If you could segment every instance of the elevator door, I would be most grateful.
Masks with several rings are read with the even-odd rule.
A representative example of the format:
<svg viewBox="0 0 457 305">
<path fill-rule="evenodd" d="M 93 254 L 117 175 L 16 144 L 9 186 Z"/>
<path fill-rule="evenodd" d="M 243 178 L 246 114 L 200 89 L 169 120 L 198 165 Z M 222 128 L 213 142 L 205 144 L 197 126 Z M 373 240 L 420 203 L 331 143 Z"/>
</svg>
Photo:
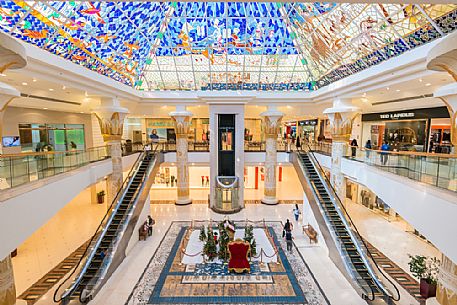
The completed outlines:
<svg viewBox="0 0 457 305">
<path fill-rule="evenodd" d="M 218 176 L 235 176 L 235 114 L 219 114 L 218 119 Z"/>
</svg>

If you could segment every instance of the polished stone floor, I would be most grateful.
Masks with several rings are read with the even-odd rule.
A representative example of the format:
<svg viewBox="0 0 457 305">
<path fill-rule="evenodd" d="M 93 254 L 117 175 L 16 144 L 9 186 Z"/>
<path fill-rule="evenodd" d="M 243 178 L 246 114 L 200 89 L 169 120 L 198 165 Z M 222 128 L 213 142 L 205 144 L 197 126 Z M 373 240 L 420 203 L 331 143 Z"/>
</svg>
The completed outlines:
<svg viewBox="0 0 457 305">
<path fill-rule="evenodd" d="M 282 232 L 282 224 L 278 222 L 269 222 L 265 230 L 269 231 L 278 250 L 279 262 L 266 264 L 264 267 L 254 270 L 251 276 L 229 275 L 215 268 L 211 276 L 197 274 L 194 267 L 189 270 L 188 265 L 180 264 L 183 256 L 179 254 L 185 233 L 191 222 L 173 222 L 161 242 L 161 246 L 151 259 L 140 279 L 137 283 L 126 304 L 236 304 L 243 303 L 272 304 L 328 304 L 328 300 L 296 248 L 293 255 L 284 251 L 285 245 L 283 240 L 276 237 Z"/>
</svg>

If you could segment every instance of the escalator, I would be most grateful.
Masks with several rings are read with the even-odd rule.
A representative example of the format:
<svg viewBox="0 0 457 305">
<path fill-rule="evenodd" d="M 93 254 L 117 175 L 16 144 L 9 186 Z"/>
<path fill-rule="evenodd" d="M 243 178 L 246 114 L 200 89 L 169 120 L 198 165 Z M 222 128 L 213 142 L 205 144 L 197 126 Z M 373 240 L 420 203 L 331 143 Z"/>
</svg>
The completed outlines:
<svg viewBox="0 0 457 305">
<path fill-rule="evenodd" d="M 299 151 L 296 156 L 299 162 L 299 166 L 302 171 L 306 181 L 310 187 L 315 200 L 318 206 L 326 227 L 320 229 L 327 229 L 339 254 L 338 261 L 343 263 L 346 273 L 343 272 L 363 298 L 372 304 L 391 304 L 401 298 L 398 290 L 394 283 L 384 273 L 375 262 L 350 217 L 327 178 L 319 163 L 310 150 L 306 151 Z M 381 281 L 381 276 L 384 281 Z"/>
<path fill-rule="evenodd" d="M 62 304 L 77 304 L 86 303 L 92 299 L 109 277 L 124 259 L 126 250 L 131 238 L 139 224 L 139 217 L 146 201 L 152 181 L 153 173 L 159 163 L 157 160 L 158 156 L 157 152 L 145 151 L 140 153 L 128 176 L 113 201 L 105 216 L 97 229 L 79 263 L 66 279 L 57 289 L 54 295 L 54 302 Z M 69 286 L 65 289 L 60 298 L 56 297 L 68 280 L 75 274 L 77 275 Z"/>
</svg>

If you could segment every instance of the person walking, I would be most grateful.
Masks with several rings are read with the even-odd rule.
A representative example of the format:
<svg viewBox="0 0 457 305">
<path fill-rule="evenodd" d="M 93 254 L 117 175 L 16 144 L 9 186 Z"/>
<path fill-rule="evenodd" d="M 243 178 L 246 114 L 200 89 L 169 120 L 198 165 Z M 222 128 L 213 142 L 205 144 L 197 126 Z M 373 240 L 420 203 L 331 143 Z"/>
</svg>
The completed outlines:
<svg viewBox="0 0 457 305">
<path fill-rule="evenodd" d="M 370 151 L 372 148 L 371 140 L 367 140 L 366 145 L 365 143 L 366 154 L 366 158 L 369 159 L 370 155 Z"/>
<path fill-rule="evenodd" d="M 382 146 L 381 147 L 381 161 L 382 165 L 386 165 L 386 164 L 388 160 L 388 155 L 387 151 L 391 150 L 389 144 L 385 141 L 384 141 Z"/>
<path fill-rule="evenodd" d="M 296 147 L 299 151 L 301 148 L 300 136 L 297 136 L 296 141 L 295 145 L 296 143 Z"/>
<path fill-rule="evenodd" d="M 155 222 L 149 214 L 148 216 L 148 236 L 152 236 L 152 232 L 153 226 L 155 223 Z"/>
<path fill-rule="evenodd" d="M 283 237 L 285 237 L 286 232 L 291 231 L 293 230 L 293 226 L 292 223 L 290 223 L 289 219 L 287 219 L 283 229 Z"/>
<path fill-rule="evenodd" d="M 356 152 L 358 145 L 357 141 L 355 138 L 351 141 L 350 146 L 351 144 L 351 154 L 352 158 L 355 158 L 356 154 Z"/>
<path fill-rule="evenodd" d="M 301 213 L 297 204 L 295 204 L 295 208 L 293 210 L 294 218 L 295 216 L 295 221 L 298 222 L 299 216 Z"/>
<path fill-rule="evenodd" d="M 292 233 L 291 231 L 287 231 L 285 234 L 287 249 L 288 252 L 292 253 L 293 243 L 293 238 Z"/>
</svg>

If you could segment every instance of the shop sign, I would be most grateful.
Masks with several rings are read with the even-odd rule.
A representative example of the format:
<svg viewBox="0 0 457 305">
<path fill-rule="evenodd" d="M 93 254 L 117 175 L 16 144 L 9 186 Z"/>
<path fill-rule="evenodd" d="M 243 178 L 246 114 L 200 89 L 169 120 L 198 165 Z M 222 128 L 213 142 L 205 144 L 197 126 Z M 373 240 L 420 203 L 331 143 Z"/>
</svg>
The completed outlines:
<svg viewBox="0 0 457 305">
<path fill-rule="evenodd" d="M 433 108 L 429 108 L 415 109 L 400 111 L 393 112 L 375 113 L 362 114 L 362 121 L 378 121 L 401 120 L 421 119 L 438 118 L 449 118 L 449 113 L 446 107 L 435 107 Z"/>
<path fill-rule="evenodd" d="M 318 120 L 316 119 L 312 120 L 303 120 L 298 122 L 299 126 L 317 126 Z"/>
</svg>

